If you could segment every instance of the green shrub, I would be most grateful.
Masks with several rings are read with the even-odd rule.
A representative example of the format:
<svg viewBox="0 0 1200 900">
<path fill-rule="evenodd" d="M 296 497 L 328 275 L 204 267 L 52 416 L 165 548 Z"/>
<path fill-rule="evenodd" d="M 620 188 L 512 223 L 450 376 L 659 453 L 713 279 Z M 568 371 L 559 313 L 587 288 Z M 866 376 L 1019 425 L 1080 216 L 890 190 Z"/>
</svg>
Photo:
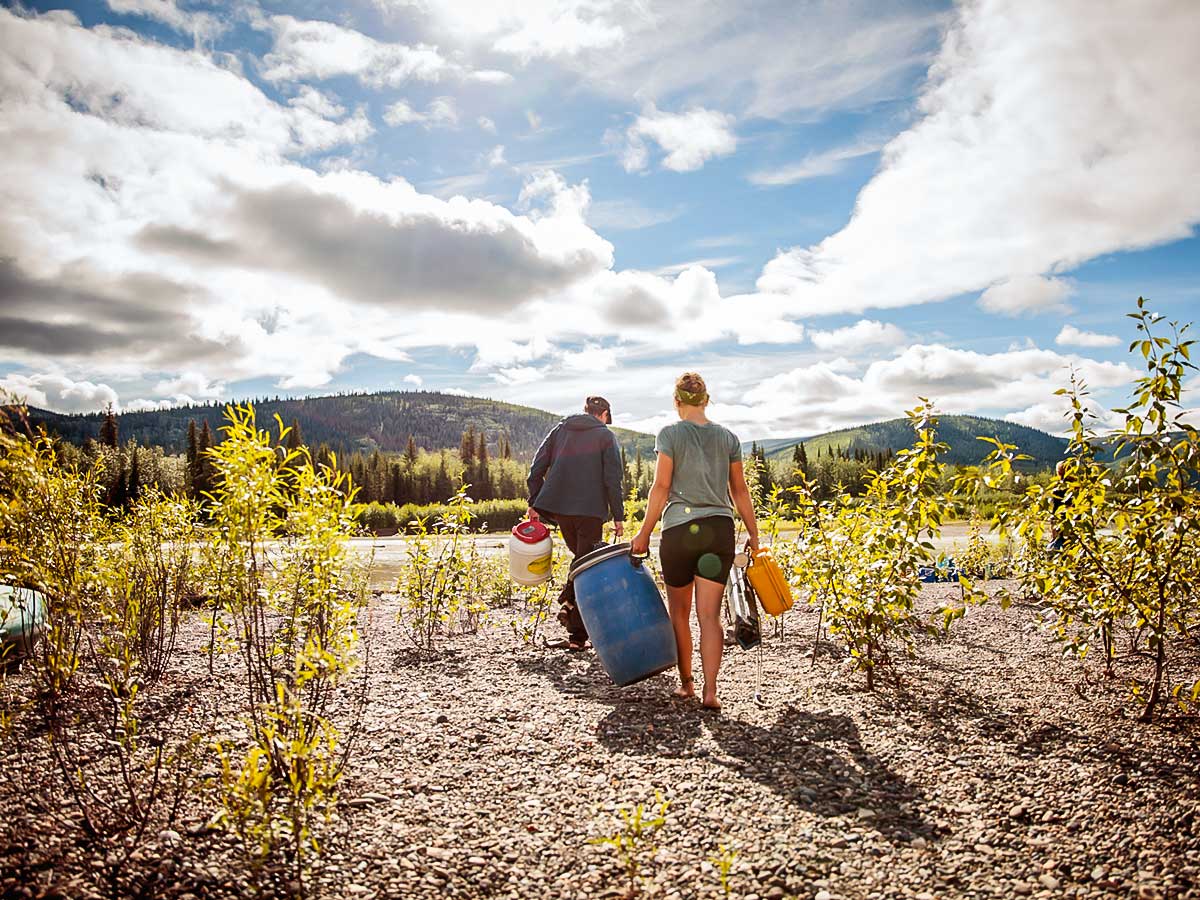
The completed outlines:
<svg viewBox="0 0 1200 900">
<path fill-rule="evenodd" d="M 449 503 L 421 505 L 417 504 L 405 504 L 401 506 L 373 502 L 364 506 L 361 519 L 365 528 L 373 533 L 403 531 L 414 535 L 419 529 L 415 523 L 421 520 L 432 523 L 453 515 L 453 505 Z M 470 531 L 477 532 L 483 531 L 504 534 L 523 519 L 528 506 L 524 500 L 488 500 L 470 502 L 471 516 Z"/>
</svg>

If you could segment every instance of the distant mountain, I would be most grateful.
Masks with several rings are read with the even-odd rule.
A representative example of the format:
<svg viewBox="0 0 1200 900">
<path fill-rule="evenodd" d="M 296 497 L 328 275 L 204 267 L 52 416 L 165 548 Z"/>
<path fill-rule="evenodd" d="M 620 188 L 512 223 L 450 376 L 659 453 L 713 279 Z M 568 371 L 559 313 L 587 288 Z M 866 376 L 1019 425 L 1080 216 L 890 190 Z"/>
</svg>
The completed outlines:
<svg viewBox="0 0 1200 900">
<path fill-rule="evenodd" d="M 287 426 L 298 421 L 304 442 L 314 447 L 323 443 L 340 453 L 363 451 L 403 452 L 410 435 L 425 450 L 458 449 L 462 433 L 470 427 L 487 435 L 490 450 L 495 451 L 500 433 L 506 433 L 516 457 L 529 459 L 548 430 L 560 419 L 559 415 L 528 407 L 486 399 L 433 392 L 415 391 L 352 394 L 295 399 L 261 399 L 252 401 L 260 428 L 275 429 L 274 417 L 277 413 Z M 161 446 L 171 454 L 185 451 L 188 425 L 193 419 L 199 428 L 206 420 L 217 438 L 224 421 L 225 404 L 214 403 L 159 410 L 121 413 L 118 418 L 120 441 L 136 439 L 139 444 Z M 104 413 L 67 415 L 31 408 L 29 420 L 75 444 L 98 437 Z M 637 447 L 644 456 L 653 456 L 653 436 L 615 427 L 618 439 L 631 455 Z"/>
<path fill-rule="evenodd" d="M 978 464 L 993 447 L 976 437 L 992 437 L 1017 446 L 1020 452 L 1034 458 L 1023 465 L 1029 469 L 1041 469 L 1050 467 L 1063 456 L 1068 441 L 1036 429 L 1006 421 L 968 415 L 944 415 L 939 417 L 937 438 L 949 444 L 950 449 L 943 459 L 954 465 Z M 834 431 L 803 438 L 773 439 L 758 442 L 770 460 L 790 461 L 795 446 L 803 441 L 807 458 L 814 460 L 836 450 L 856 451 L 898 450 L 912 445 L 913 428 L 906 417 L 887 421 Z"/>
</svg>

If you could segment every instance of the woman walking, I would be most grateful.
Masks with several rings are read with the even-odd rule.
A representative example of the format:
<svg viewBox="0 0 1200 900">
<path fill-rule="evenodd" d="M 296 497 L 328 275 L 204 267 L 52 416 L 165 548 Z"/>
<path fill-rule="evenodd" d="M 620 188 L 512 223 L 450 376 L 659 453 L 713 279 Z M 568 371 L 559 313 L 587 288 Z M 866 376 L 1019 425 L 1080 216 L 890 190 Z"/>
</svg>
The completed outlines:
<svg viewBox="0 0 1200 900">
<path fill-rule="evenodd" d="M 703 679 L 702 706 L 719 711 L 716 683 L 725 642 L 720 617 L 722 598 L 735 553 L 734 506 L 745 524 L 752 550 L 758 550 L 758 532 L 752 503 L 744 477 L 740 442 L 735 434 L 705 416 L 709 398 L 704 380 L 697 373 L 687 372 L 675 382 L 674 401 L 680 421 L 662 428 L 656 440 L 657 466 L 642 527 L 630 543 L 634 555 L 648 553 L 650 536 L 661 516 L 663 524 L 660 556 L 677 650 L 680 685 L 674 695 L 681 697 L 695 696 L 692 660 L 691 610 L 694 596 L 700 631 L 700 645 Z"/>
</svg>

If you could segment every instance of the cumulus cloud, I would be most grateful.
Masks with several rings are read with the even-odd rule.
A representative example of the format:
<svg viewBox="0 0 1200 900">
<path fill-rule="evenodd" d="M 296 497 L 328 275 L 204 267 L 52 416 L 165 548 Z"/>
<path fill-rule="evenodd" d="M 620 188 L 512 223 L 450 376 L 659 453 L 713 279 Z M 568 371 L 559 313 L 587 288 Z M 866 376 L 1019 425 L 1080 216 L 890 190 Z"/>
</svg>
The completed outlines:
<svg viewBox="0 0 1200 900">
<path fill-rule="evenodd" d="M 1081 330 L 1070 324 L 1065 324 L 1055 338 L 1055 343 L 1059 345 L 1087 347 L 1105 347 L 1118 346 L 1121 342 L 1120 338 L 1116 336 Z"/>
<path fill-rule="evenodd" d="M 1126 384 L 1138 374 L 1129 365 L 1109 363 L 1042 350 L 1022 350 L 985 354 L 935 344 L 910 346 L 891 358 L 873 361 L 860 370 L 842 361 L 812 363 L 754 382 L 743 394 L 740 402 L 713 409 L 713 416 L 763 436 L 795 436 L 898 417 L 922 396 L 930 398 L 946 413 L 1005 413 L 1021 405 L 1054 404 L 1054 391 L 1067 383 L 1072 366 L 1095 390 Z"/>
<path fill-rule="evenodd" d="M 323 80 L 339 76 L 352 76 L 371 88 L 396 87 L 411 81 L 437 82 L 445 78 L 455 78 L 501 84 L 511 77 L 500 71 L 470 69 L 448 59 L 434 46 L 421 44 L 413 46 L 379 41 L 360 32 L 325 21 L 297 19 L 287 15 L 277 15 L 260 20 L 260 25 L 274 35 L 273 49 L 262 59 L 262 75 L 269 81 Z"/>
<path fill-rule="evenodd" d="M 342 298 L 403 308 L 419 307 L 477 312 L 510 310 L 526 300 L 564 287 L 611 264 L 612 246 L 585 227 L 574 204 L 586 202 L 549 193 L 550 212 L 526 218 L 487 203 L 456 198 L 446 201 L 420 196 L 407 182 L 382 184 L 362 174 L 334 173 L 322 180 L 258 190 L 249 188 L 232 191 L 226 214 L 206 221 L 204 231 L 174 226 L 147 226 L 139 235 L 143 247 L 199 262 L 304 275 Z M 351 192 L 355 185 L 372 190 L 369 205 Z"/>
<path fill-rule="evenodd" d="M 695 171 L 710 159 L 731 154 L 737 149 L 737 139 L 732 129 L 734 117 L 719 112 L 698 107 L 676 114 L 661 112 L 651 104 L 626 131 L 624 148 L 621 153 L 621 162 L 626 171 L 637 171 L 645 168 L 650 160 L 646 140 L 653 141 L 667 154 L 661 161 L 662 167 L 677 172 Z"/>
<path fill-rule="evenodd" d="M 919 104 L 920 120 L 884 147 L 881 170 L 860 193 L 849 224 L 814 246 L 783 251 L 763 269 L 759 289 L 784 295 L 794 314 L 815 314 L 912 305 L 991 287 L 989 304 L 1005 311 L 1062 302 L 1061 287 L 1052 276 L 1102 253 L 1147 246 L 1187 236 L 1200 217 L 1200 157 L 1200 71 L 1200 6 L 1190 0 L 1159 0 L 1151 5 L 1130 0 L 1098 6 L 1081 0 L 1054 3 L 1022 0 L 1009 3 L 965 3 L 947 34 Z"/>
<path fill-rule="evenodd" d="M 118 393 L 106 384 L 97 384 L 87 380 L 77 381 L 58 373 L 12 373 L 0 379 L 0 393 L 31 406 L 62 413 L 88 412 L 104 408 L 110 404 L 119 410 Z"/>
<path fill-rule="evenodd" d="M 162 365 L 161 382 L 183 369 L 227 380 L 277 374 L 284 387 L 319 386 L 354 352 L 402 360 L 404 346 L 468 345 L 481 334 L 519 334 L 524 318 L 502 321 L 502 315 L 611 270 L 613 248 L 585 224 L 588 190 L 547 172 L 532 177 L 523 194 L 523 215 L 485 201 L 431 198 L 400 178 L 388 181 L 343 166 L 316 172 L 295 162 L 360 127 L 334 95 L 305 85 L 283 104 L 202 55 L 155 43 L 121 29 L 84 28 L 69 15 L 22 17 L 0 9 L 0 130 L 5 148 L 0 167 L 5 202 L 0 208 L 0 338 L 14 362 L 78 359 L 127 375 Z M 573 329 L 569 316 L 552 317 L 556 328 Z M 411 313 L 401 321 L 391 313 L 399 307 Z"/>
<path fill-rule="evenodd" d="M 979 306 L 989 312 L 1012 316 L 1023 314 L 1070 310 L 1067 301 L 1074 291 L 1073 285 L 1067 280 L 1061 278 L 1034 276 L 1020 276 L 1004 280 L 986 289 L 979 298 Z"/>
<path fill-rule="evenodd" d="M 810 331 L 810 337 L 813 344 L 822 350 L 844 353 L 853 353 L 863 349 L 883 346 L 895 348 L 906 341 L 908 337 L 904 330 L 893 324 L 864 319 L 852 325 L 829 331 Z"/>
</svg>

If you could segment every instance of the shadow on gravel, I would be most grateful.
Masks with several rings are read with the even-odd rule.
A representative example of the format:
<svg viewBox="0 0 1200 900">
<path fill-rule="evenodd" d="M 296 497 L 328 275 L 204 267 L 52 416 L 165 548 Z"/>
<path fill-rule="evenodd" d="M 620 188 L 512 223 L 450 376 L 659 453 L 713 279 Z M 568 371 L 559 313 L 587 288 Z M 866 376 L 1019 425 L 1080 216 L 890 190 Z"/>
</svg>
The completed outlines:
<svg viewBox="0 0 1200 900">
<path fill-rule="evenodd" d="M 598 742 L 611 752 L 668 758 L 692 756 L 694 744 L 702 734 L 696 704 L 673 700 L 669 695 L 675 684 L 673 675 L 661 675 L 622 689 L 612 684 L 594 653 L 581 656 L 564 653 L 557 656 L 551 655 L 520 661 L 518 665 L 525 671 L 548 679 L 555 689 L 570 697 L 582 697 L 614 707 L 596 726 Z"/>
<path fill-rule="evenodd" d="M 917 812 L 923 797 L 919 790 L 862 747 L 857 726 L 849 716 L 823 712 L 810 712 L 789 705 L 774 724 L 768 728 L 728 718 L 712 718 L 705 725 L 727 759 L 714 758 L 740 776 L 762 784 L 797 806 L 826 817 L 855 816 L 863 809 L 863 819 L 893 841 L 906 842 L 917 836 L 931 838 L 935 830 Z"/>
</svg>

